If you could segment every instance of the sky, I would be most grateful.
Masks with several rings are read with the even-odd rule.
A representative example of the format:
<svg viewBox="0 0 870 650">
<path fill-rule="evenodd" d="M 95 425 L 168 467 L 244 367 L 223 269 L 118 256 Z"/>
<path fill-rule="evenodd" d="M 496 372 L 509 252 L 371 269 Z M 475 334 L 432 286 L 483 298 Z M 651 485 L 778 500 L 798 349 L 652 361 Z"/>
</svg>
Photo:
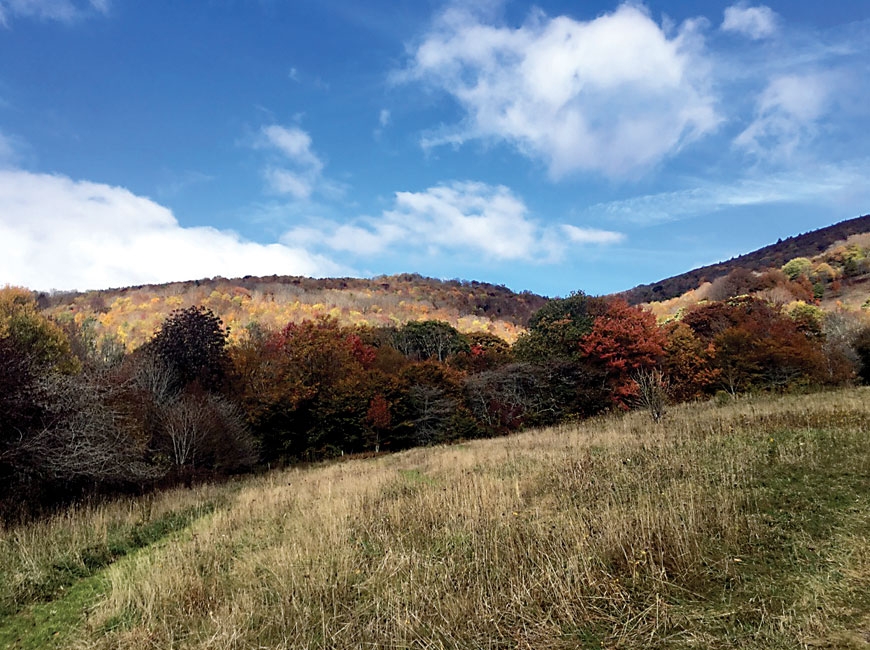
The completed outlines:
<svg viewBox="0 0 870 650">
<path fill-rule="evenodd" d="M 85 290 L 221 276 L 282 275 L 370 277 L 405 272 L 440 278 L 484 281 L 551 296 L 612 293 L 731 258 L 785 238 L 870 212 L 870 1 L 772 0 L 766 4 L 679 0 L 638 2 L 486 0 L 197 0 L 0 0 L 0 283 L 40 290 Z"/>
</svg>

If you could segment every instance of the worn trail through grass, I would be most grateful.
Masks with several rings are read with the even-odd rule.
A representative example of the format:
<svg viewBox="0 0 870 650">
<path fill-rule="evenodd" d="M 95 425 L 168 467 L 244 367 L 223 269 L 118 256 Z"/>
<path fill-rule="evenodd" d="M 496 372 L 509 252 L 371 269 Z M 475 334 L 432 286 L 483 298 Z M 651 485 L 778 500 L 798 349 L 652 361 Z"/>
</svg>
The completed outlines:
<svg viewBox="0 0 870 650">
<path fill-rule="evenodd" d="M 201 487 L 187 495 L 174 490 L 156 498 L 160 501 L 155 513 L 155 496 L 89 508 L 75 509 L 41 522 L 2 531 L 0 546 L 5 561 L 0 560 L 0 646 L 12 650 L 64 647 L 101 597 L 105 597 L 110 586 L 106 571 L 111 566 L 131 560 L 138 554 L 175 541 L 194 524 L 210 515 L 219 506 L 228 504 L 231 485 L 221 488 Z"/>
</svg>

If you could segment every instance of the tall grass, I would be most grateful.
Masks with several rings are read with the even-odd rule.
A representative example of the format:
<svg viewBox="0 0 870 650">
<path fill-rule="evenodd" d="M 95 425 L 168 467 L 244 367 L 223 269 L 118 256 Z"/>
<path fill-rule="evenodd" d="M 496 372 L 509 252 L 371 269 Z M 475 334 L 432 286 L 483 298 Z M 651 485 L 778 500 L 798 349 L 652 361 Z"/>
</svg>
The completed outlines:
<svg viewBox="0 0 870 650">
<path fill-rule="evenodd" d="M 690 405 L 673 409 L 657 426 L 638 412 L 509 437 L 269 474 L 249 481 L 228 502 L 175 536 L 172 542 L 129 556 L 106 570 L 109 589 L 76 634 L 75 648 L 352 648 L 805 647 L 825 641 L 831 647 L 859 647 L 870 628 L 870 550 L 870 470 L 870 390 L 854 390 L 814 395 Z"/>
<path fill-rule="evenodd" d="M 28 523 L 0 528 L 0 626 L 3 617 L 11 615 L 31 603 L 51 600 L 63 594 L 65 589 L 79 579 L 92 575 L 133 550 L 146 546 L 208 512 L 217 504 L 226 502 L 231 486 L 202 485 L 194 490 L 174 489 L 142 497 L 118 499 L 93 505 L 73 506 L 53 516 Z"/>
</svg>

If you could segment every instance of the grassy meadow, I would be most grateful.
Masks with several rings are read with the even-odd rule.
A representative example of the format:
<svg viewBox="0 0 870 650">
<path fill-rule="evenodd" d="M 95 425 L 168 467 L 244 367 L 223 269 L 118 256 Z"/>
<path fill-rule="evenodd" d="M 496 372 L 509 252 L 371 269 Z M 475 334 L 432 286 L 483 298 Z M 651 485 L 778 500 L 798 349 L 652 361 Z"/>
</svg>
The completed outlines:
<svg viewBox="0 0 870 650">
<path fill-rule="evenodd" d="M 870 388 L 806 395 L 741 399 L 673 407 L 658 425 L 640 411 L 502 438 L 274 472 L 239 482 L 173 491 L 72 510 L 38 523 L 0 530 L 0 647 L 19 648 L 520 648 L 870 648 Z"/>
</svg>

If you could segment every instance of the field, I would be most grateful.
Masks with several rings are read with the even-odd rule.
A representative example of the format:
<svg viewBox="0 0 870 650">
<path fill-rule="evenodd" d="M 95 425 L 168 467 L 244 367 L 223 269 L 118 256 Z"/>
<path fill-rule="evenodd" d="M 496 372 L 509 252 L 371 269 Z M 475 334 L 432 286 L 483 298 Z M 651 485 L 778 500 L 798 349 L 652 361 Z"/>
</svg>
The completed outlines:
<svg viewBox="0 0 870 650">
<path fill-rule="evenodd" d="M 49 520 L 0 531 L 0 648 L 162 648 L 869 648 L 870 640 L 870 388 L 814 394 L 716 401 L 675 407 L 656 425 L 641 411 L 502 438 L 274 472 L 246 480 L 75 509 Z"/>
</svg>

